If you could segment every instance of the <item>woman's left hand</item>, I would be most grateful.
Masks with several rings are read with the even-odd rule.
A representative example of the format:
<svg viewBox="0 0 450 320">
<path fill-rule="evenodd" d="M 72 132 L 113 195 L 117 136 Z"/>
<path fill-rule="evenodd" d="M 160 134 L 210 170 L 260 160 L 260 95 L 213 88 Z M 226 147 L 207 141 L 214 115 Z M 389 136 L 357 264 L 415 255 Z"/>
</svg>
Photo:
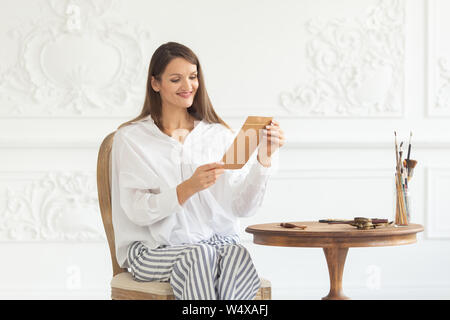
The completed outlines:
<svg viewBox="0 0 450 320">
<path fill-rule="evenodd" d="M 266 127 L 263 131 L 262 140 L 258 147 L 258 160 L 261 164 L 265 164 L 270 165 L 270 159 L 273 154 L 281 147 L 285 144 L 284 131 L 280 127 L 279 121 L 272 120 L 270 125 L 266 126 Z"/>
</svg>

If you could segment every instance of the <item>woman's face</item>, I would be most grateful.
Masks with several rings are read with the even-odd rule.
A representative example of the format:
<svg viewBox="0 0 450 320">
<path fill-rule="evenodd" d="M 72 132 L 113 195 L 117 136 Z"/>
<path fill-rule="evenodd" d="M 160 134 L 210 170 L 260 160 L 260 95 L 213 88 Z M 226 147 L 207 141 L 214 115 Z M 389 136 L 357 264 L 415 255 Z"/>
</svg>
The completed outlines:
<svg viewBox="0 0 450 320">
<path fill-rule="evenodd" d="M 152 75 L 152 79 L 151 83 L 154 90 L 159 91 L 162 101 L 163 106 L 168 105 L 175 107 L 187 108 L 191 106 L 199 84 L 197 76 L 197 66 L 182 58 L 174 58 L 167 66 L 161 77 L 161 81 L 159 83 Z"/>
</svg>

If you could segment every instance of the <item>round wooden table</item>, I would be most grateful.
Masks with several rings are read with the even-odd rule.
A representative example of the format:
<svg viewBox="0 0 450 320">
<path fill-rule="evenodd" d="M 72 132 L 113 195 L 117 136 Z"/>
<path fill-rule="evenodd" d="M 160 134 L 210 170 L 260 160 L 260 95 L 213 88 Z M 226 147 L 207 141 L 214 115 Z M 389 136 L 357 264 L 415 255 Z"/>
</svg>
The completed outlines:
<svg viewBox="0 0 450 320">
<path fill-rule="evenodd" d="M 367 247 L 392 246 L 416 243 L 416 234 L 424 230 L 423 226 L 418 224 L 410 224 L 407 226 L 399 226 L 391 225 L 378 227 L 375 229 L 363 230 L 359 230 L 355 227 L 348 224 L 333 224 L 314 222 L 291 222 L 295 224 L 308 226 L 304 230 L 297 228 L 282 228 L 279 223 L 273 223 L 253 225 L 246 228 L 246 232 L 253 234 L 253 242 L 257 244 L 273 246 L 292 247 L 318 247 L 323 248 L 328 266 L 330 281 L 330 290 L 327 296 L 322 298 L 326 300 L 331 299 L 339 300 L 350 299 L 343 294 L 342 285 L 342 279 L 345 261 L 349 247 Z"/>
</svg>

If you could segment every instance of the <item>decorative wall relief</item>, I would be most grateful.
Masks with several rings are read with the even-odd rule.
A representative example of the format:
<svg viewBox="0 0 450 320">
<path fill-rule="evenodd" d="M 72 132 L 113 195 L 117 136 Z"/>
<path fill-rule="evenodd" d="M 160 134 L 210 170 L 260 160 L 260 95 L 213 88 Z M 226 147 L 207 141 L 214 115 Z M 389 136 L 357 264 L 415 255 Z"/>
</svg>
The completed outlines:
<svg viewBox="0 0 450 320">
<path fill-rule="evenodd" d="M 74 240 L 79 241 L 104 240 L 105 236 L 98 201 L 95 174 L 79 173 L 64 173 L 32 174 L 26 173 L 26 179 L 8 178 L 3 174 L 2 181 L 8 181 L 7 186 L 0 186 L 0 241 L 61 241 Z"/>
<path fill-rule="evenodd" d="M 318 19 L 310 20 L 305 27 L 310 37 L 306 45 L 306 59 L 311 80 L 291 92 L 283 92 L 280 96 L 281 104 L 289 113 L 309 117 L 397 117 L 403 115 L 405 37 L 404 26 L 405 4 L 404 0 L 379 0 L 375 6 L 368 8 L 366 15 L 352 19 L 335 19 L 328 21 L 322 21 Z"/>
<path fill-rule="evenodd" d="M 446 112 L 450 114 L 450 64 L 448 59 L 443 57 L 438 60 L 439 79 L 436 97 L 436 102 L 434 108 L 437 110 Z"/>
<path fill-rule="evenodd" d="M 57 0 L 48 0 L 42 3 L 44 15 L 26 25 L 20 26 L 10 31 L 10 35 L 20 46 L 16 65 L 9 68 L 0 68 L 0 102 L 3 106 L 0 110 L 0 116 L 35 116 L 39 117 L 58 116 L 121 116 L 133 113 L 140 108 L 144 98 L 144 90 L 147 73 L 148 53 L 145 49 L 150 39 L 150 31 L 125 21 L 114 15 L 116 0 Z"/>
<path fill-rule="evenodd" d="M 450 4 L 444 0 L 429 0 L 426 2 L 428 15 L 427 19 L 428 27 L 428 98 L 427 115 L 433 117 L 450 116 L 450 45 L 448 45 L 446 29 L 447 31 L 450 25 L 447 16 L 448 10 L 450 10 Z"/>
</svg>

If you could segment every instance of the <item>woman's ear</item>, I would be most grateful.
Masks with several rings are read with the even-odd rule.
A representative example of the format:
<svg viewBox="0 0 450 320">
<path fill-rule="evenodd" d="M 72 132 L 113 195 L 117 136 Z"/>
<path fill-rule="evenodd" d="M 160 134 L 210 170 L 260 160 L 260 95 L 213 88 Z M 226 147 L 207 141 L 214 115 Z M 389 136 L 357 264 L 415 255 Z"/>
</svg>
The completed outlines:
<svg viewBox="0 0 450 320">
<path fill-rule="evenodd" d="M 154 76 L 152 76 L 151 79 L 151 85 L 154 91 L 159 92 L 160 88 L 159 90 L 159 84 L 157 80 L 156 80 Z"/>
</svg>

